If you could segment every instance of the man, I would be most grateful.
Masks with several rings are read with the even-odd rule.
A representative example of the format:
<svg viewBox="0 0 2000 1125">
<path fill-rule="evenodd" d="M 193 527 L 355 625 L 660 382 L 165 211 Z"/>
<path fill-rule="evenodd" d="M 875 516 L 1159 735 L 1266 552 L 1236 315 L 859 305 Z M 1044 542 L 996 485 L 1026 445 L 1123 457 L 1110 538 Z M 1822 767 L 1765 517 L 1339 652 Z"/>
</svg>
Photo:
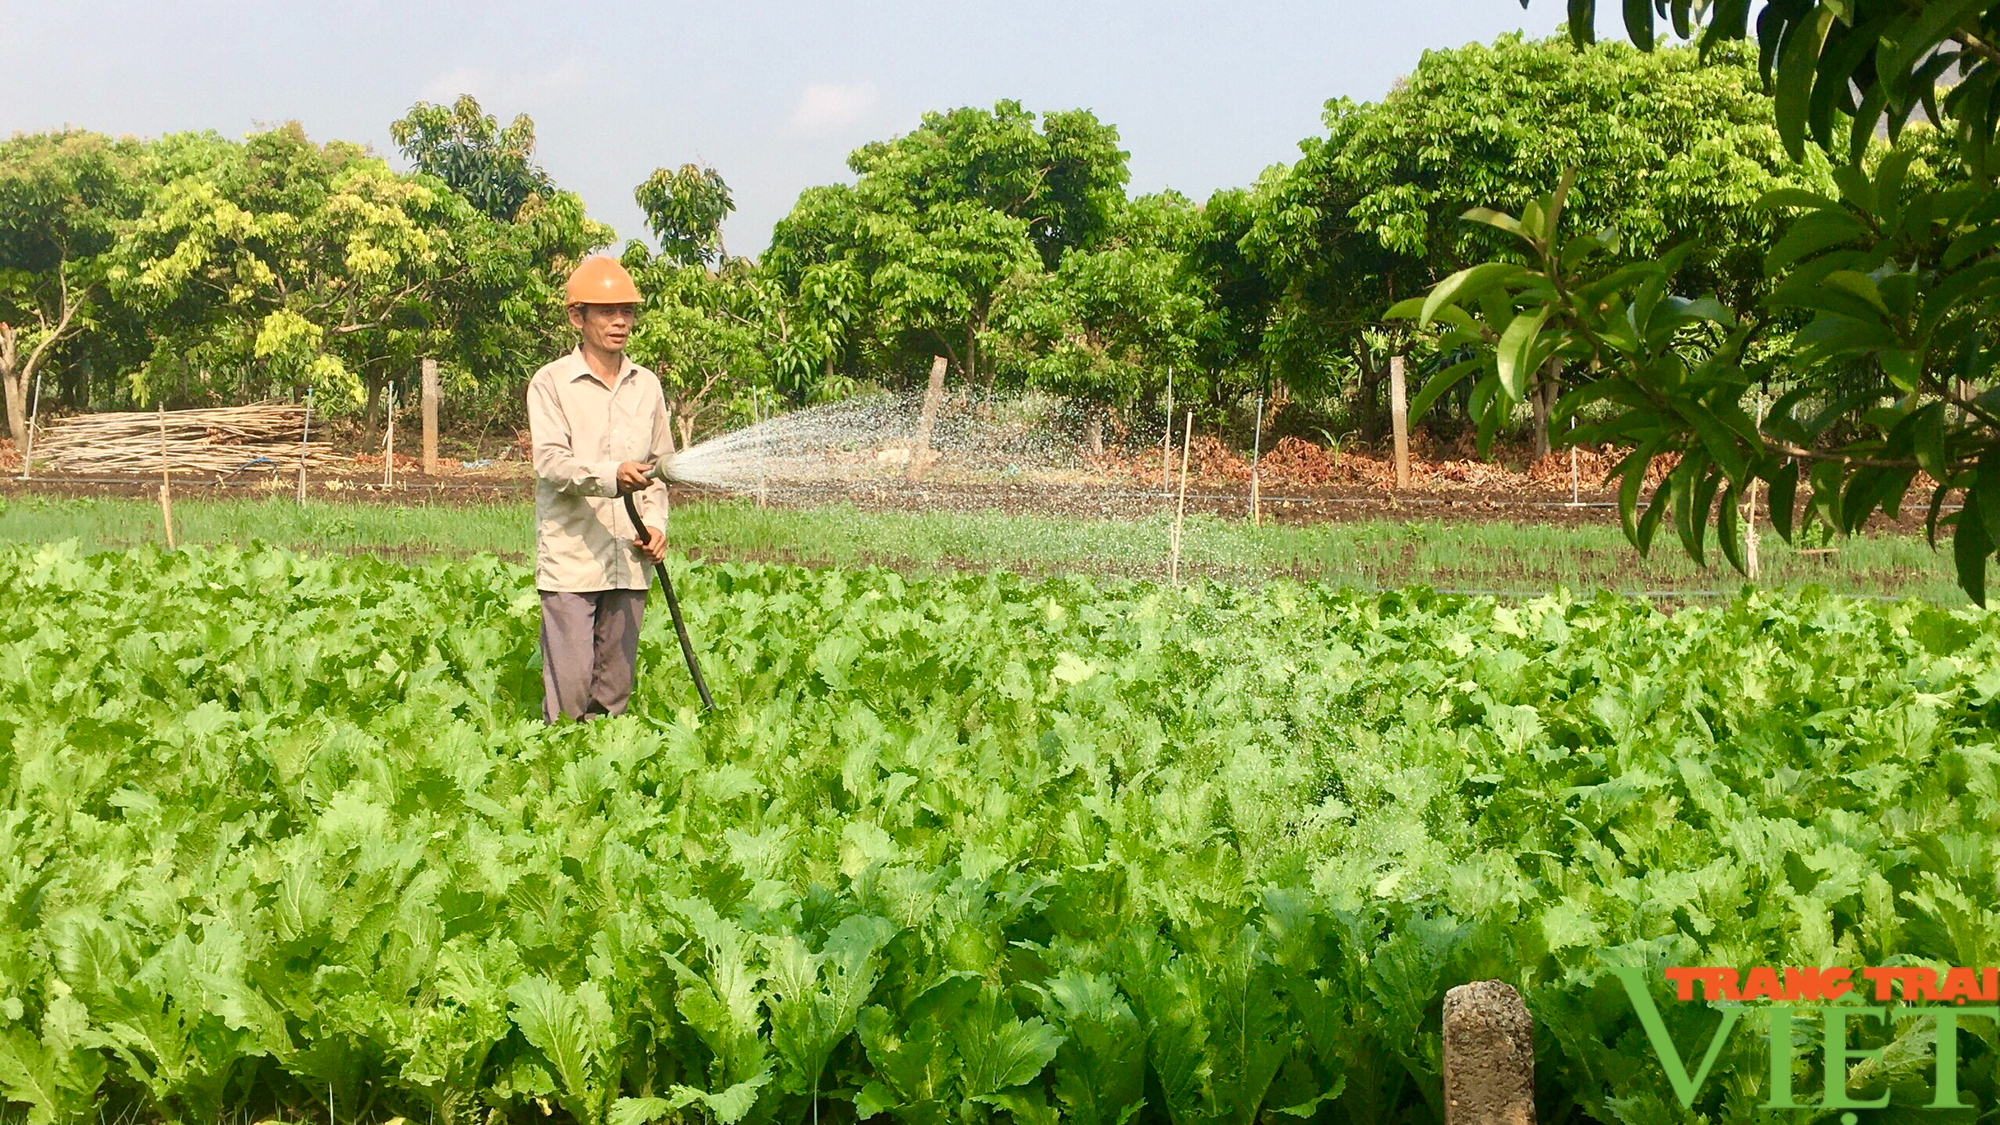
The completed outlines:
<svg viewBox="0 0 2000 1125">
<path fill-rule="evenodd" d="M 665 556 L 666 487 L 646 478 L 647 469 L 672 451 L 663 393 L 656 375 L 624 356 L 641 300 L 632 279 L 616 260 L 602 256 L 585 259 L 567 279 L 566 298 L 569 321 L 580 335 L 579 349 L 537 370 L 528 387 L 527 402 L 536 476 L 537 586 L 541 596 L 545 722 L 622 714 L 635 678 L 638 637 L 650 578 L 648 564 Z M 619 496 L 634 492 L 645 527 L 635 530 Z"/>
</svg>

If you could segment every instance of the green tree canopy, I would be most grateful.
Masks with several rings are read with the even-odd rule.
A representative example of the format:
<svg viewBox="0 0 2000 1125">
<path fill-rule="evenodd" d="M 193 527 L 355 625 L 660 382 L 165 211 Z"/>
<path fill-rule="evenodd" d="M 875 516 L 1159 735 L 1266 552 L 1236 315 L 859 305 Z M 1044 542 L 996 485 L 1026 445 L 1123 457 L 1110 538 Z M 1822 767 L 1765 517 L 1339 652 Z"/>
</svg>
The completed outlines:
<svg viewBox="0 0 2000 1125">
<path fill-rule="evenodd" d="M 1773 187 L 1825 184 L 1825 166 L 1798 167 L 1785 158 L 1770 99 L 1763 94 L 1752 56 L 1735 49 L 1715 53 L 1706 65 L 1692 49 L 1644 53 L 1622 43 L 1580 47 L 1564 38 L 1534 41 L 1512 34 L 1493 44 L 1427 52 L 1413 73 L 1379 103 L 1328 102 L 1327 135 L 1303 141 L 1298 162 L 1262 183 L 1246 245 L 1278 282 L 1283 293 L 1272 350 L 1285 377 L 1307 386 L 1337 377 L 1343 354 L 1359 373 L 1365 419 L 1373 416 L 1374 386 L 1382 358 L 1365 341 L 1382 327 L 1381 310 L 1500 245 L 1489 230 L 1457 221 L 1469 207 L 1517 208 L 1575 170 L 1570 206 L 1582 230 L 1616 227 L 1631 246 L 1648 251 L 1686 240 L 1699 247 L 1683 264 L 1697 282 L 1746 294 L 1761 281 L 1760 259 L 1773 222 L 1756 204 Z"/>
<path fill-rule="evenodd" d="M 1205 310 L 1202 282 L 1183 267 L 1187 248 L 1200 222 L 1200 214 L 1185 197 L 1170 192 L 1141 197 L 1118 209 L 1106 234 L 1093 249 L 1068 252 L 1054 271 L 1017 273 L 1004 287 L 996 307 L 995 357 L 1022 371 L 1027 383 L 1094 404 L 1129 406 L 1154 389 L 1161 373 L 1174 364 L 1190 375 Z"/>
<path fill-rule="evenodd" d="M 141 190 L 135 176 L 137 144 L 80 131 L 17 136 L 0 144 L 0 391 L 4 396 L 9 435 L 19 444 L 26 436 L 29 389 L 36 373 L 59 346 L 83 330 L 102 277 L 104 257 L 115 243 L 118 223 L 137 208 Z"/>
<path fill-rule="evenodd" d="M 848 273 L 819 274 L 820 289 L 839 294 L 824 306 L 840 316 L 821 319 L 824 338 L 864 336 L 860 346 L 838 349 L 848 354 L 866 353 L 894 371 L 914 375 L 932 354 L 945 354 L 965 377 L 990 383 L 997 372 L 982 359 L 983 337 L 991 323 L 996 295 L 1011 278 L 1056 267 L 1067 252 L 1096 245 L 1111 228 L 1128 174 L 1115 129 L 1082 110 L 1046 113 L 1040 123 L 1016 102 L 1002 101 L 991 111 L 968 108 L 925 115 L 917 131 L 864 146 L 849 157 L 857 184 L 809 191 L 775 231 L 768 260 L 793 295 L 799 295 L 811 268 L 844 261 Z"/>
<path fill-rule="evenodd" d="M 659 241 L 662 253 L 680 264 L 709 264 L 724 256 L 721 226 L 735 206 L 730 190 L 717 170 L 688 162 L 673 172 L 660 167 L 635 189 L 635 199 L 647 216 L 649 227 Z"/>
<path fill-rule="evenodd" d="M 1657 16 L 1670 16 L 1675 34 L 1723 57 L 1754 23 L 1777 130 L 1790 156 L 1809 166 L 1824 153 L 1836 161 L 1830 190 L 1777 189 L 1762 202 L 1785 220 L 1763 254 L 1764 299 L 1677 295 L 1692 247 L 1646 258 L 1646 245 L 1575 235 L 1567 181 L 1515 210 L 1466 213 L 1510 238 L 1510 256 L 1458 272 L 1395 312 L 1447 328 L 1445 340 L 1475 350 L 1473 359 L 1437 375 L 1418 400 L 1471 377 L 1485 435 L 1496 416 L 1528 393 L 1524 374 L 1560 357 L 1589 376 L 1561 401 L 1552 423 L 1591 405 L 1603 412 L 1572 439 L 1621 442 L 1633 450 L 1618 469 L 1626 533 L 1643 552 L 1660 526 L 1672 525 L 1687 552 L 1701 559 L 1711 524 L 1724 556 L 1743 568 L 1742 504 L 1767 485 L 1772 524 L 1790 538 L 1802 484 L 1808 521 L 1852 533 L 1877 512 L 1896 513 L 1913 488 L 1928 491 L 1930 530 L 1950 529 L 1959 582 L 1976 601 L 1984 601 L 1988 561 L 2000 544 L 2000 397 L 1992 360 L 2000 339 L 2000 198 L 1992 190 L 1995 125 L 2000 122 L 2000 4 L 1989 0 L 1780 0 L 1709 5 L 1698 0 L 1657 0 L 1623 7 L 1631 37 L 1651 48 Z M 1576 0 L 1569 7 L 1577 40 L 1590 38 L 1595 2 Z M 1907 126 L 1919 113 L 1956 136 L 1956 151 Z M 1674 468 L 1647 499 L 1641 493 L 1648 466 L 1671 453 Z"/>
<path fill-rule="evenodd" d="M 396 174 L 361 147 L 345 143 L 314 144 L 296 124 L 253 135 L 240 145 L 207 134 L 166 139 L 151 158 L 169 174 L 193 163 L 199 170 L 168 177 L 120 242 L 108 274 L 115 293 L 155 318 L 153 358 L 135 387 L 142 395 L 159 378 L 240 380 L 247 371 L 259 371 L 261 387 L 311 385 L 330 406 L 373 397 L 390 377 L 436 346 L 445 280 L 457 270 L 454 233 L 472 221 L 471 206 L 454 194 Z"/>
<path fill-rule="evenodd" d="M 535 160 L 535 129 L 531 119 L 522 113 L 503 129 L 494 116 L 485 113 L 474 96 L 462 95 L 451 105 L 417 102 L 404 117 L 391 124 L 391 136 L 417 172 L 437 177 L 488 217 L 504 222 L 512 222 L 532 196 L 553 194 L 555 186 Z"/>
</svg>

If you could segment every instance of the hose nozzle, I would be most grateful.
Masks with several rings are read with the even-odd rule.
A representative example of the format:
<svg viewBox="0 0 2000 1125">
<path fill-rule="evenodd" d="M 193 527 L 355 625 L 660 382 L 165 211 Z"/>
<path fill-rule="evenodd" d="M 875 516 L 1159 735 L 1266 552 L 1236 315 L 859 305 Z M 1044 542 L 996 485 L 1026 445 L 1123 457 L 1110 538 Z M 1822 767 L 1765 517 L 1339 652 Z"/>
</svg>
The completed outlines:
<svg viewBox="0 0 2000 1125">
<path fill-rule="evenodd" d="M 672 466 L 676 456 L 671 454 L 652 465 L 646 475 L 651 479 L 669 485 L 680 482 L 680 478 L 674 474 Z"/>
</svg>

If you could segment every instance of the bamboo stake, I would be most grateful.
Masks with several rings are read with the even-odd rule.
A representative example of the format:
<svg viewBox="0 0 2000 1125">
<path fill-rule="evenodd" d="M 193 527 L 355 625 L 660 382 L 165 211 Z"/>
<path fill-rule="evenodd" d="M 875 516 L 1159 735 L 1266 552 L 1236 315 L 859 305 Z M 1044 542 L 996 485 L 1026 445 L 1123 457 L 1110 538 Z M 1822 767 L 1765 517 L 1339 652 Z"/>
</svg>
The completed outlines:
<svg viewBox="0 0 2000 1125">
<path fill-rule="evenodd" d="M 1578 454 L 1577 448 L 1572 441 L 1569 450 L 1570 473 L 1572 480 L 1572 494 L 1571 507 L 1580 506 L 1580 484 Z M 1572 432 L 1575 428 L 1575 418 L 1572 414 L 1569 427 Z"/>
<path fill-rule="evenodd" d="M 1753 582 L 1758 580 L 1760 573 L 1759 538 L 1756 519 L 1759 480 L 1752 478 L 1748 491 L 1745 536 L 1745 565 L 1746 577 Z M 1758 401 L 1756 424 L 1760 431 L 1766 408 L 1761 392 Z"/>
<path fill-rule="evenodd" d="M 1170 457 L 1173 405 L 1173 374 L 1171 364 L 1167 370 L 1167 381 L 1164 412 L 1165 424 L 1162 449 L 1163 485 L 1163 495 L 1171 494 L 1171 455 Z"/>
<path fill-rule="evenodd" d="M 37 370 L 31 407 L 31 415 L 26 436 L 26 446 L 23 456 L 22 470 L 20 479 L 24 481 L 29 480 L 33 453 L 36 427 L 38 422 L 39 396 L 42 379 L 42 372 Z"/>
<path fill-rule="evenodd" d="M 283 471 L 280 463 L 301 440 L 304 409 L 296 404 L 263 403 L 246 406 L 165 411 L 169 465 L 174 472 L 232 474 L 260 461 L 271 471 Z M 35 455 L 61 472 L 157 475 L 160 461 L 159 438 L 160 410 L 74 416 L 52 426 L 47 434 L 36 433 Z M 309 464 L 334 459 L 332 447 L 323 441 L 313 442 L 307 433 L 304 454 Z"/>
<path fill-rule="evenodd" d="M 313 390 L 309 385 L 307 393 L 301 435 L 298 480 L 298 505 L 303 506 L 306 491 L 307 457 L 309 448 L 310 418 Z"/>
<path fill-rule="evenodd" d="M 1187 411 L 1180 479 L 1179 496 L 1175 520 L 1172 532 L 1170 550 L 1170 566 L 1172 582 L 1177 588 L 1180 584 L 1179 567 L 1185 510 L 1189 454 L 1189 449 L 1191 442 L 1192 410 Z"/>
<path fill-rule="evenodd" d="M 159 501 L 163 516 L 163 523 L 167 547 L 170 552 L 177 549 L 172 521 L 170 487 L 170 471 L 167 453 L 167 439 L 164 406 L 163 401 L 159 406 L 159 418 L 161 481 L 159 492 Z"/>
<path fill-rule="evenodd" d="M 393 487 L 393 461 L 396 388 L 392 382 L 387 390 L 387 422 L 385 432 L 384 487 Z"/>
<path fill-rule="evenodd" d="M 1261 425 L 1263 410 L 1263 396 L 1260 392 L 1257 398 L 1256 416 L 1253 425 L 1253 455 L 1250 482 L 1250 510 L 1253 526 L 1261 526 L 1259 465 L 1261 441 Z"/>
</svg>

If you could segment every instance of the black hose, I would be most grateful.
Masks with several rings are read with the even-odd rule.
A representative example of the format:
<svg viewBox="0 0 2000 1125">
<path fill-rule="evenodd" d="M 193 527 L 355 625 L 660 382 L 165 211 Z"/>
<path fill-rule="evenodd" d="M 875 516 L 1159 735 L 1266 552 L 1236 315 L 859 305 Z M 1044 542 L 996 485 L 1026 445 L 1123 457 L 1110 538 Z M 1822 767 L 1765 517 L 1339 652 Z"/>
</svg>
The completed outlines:
<svg viewBox="0 0 2000 1125">
<path fill-rule="evenodd" d="M 713 701 L 698 664 L 676 595 L 664 563 L 658 562 L 655 567 L 689 672 L 702 702 L 704 711 L 714 711 Z M 647 534 L 632 494 L 627 492 L 623 497 L 626 509 L 635 529 L 635 536 L 642 541 Z"/>
</svg>

